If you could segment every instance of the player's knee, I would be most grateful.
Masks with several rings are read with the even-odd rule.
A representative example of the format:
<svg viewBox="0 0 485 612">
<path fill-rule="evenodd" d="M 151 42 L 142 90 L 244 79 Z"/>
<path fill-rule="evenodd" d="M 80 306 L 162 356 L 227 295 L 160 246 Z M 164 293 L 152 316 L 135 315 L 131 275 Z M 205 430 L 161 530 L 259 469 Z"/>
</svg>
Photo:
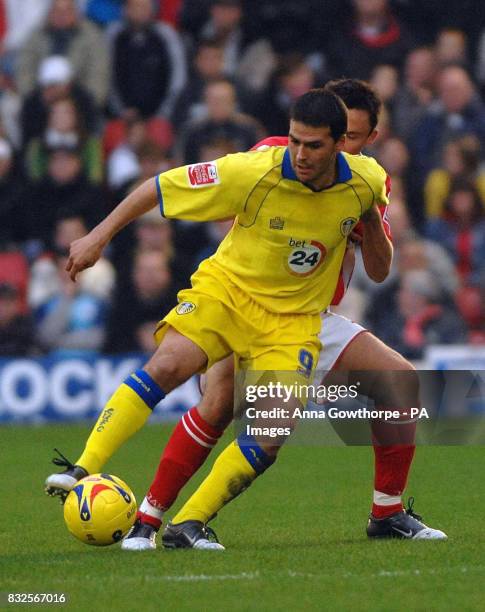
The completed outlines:
<svg viewBox="0 0 485 612">
<path fill-rule="evenodd" d="M 389 377 L 388 384 L 399 388 L 404 388 L 411 392 L 416 394 L 419 388 L 419 378 L 415 366 L 402 356 L 396 353 L 396 360 L 394 366 L 391 362 L 392 368 L 388 371 Z"/>
<path fill-rule="evenodd" d="M 396 351 L 390 349 L 388 356 L 389 371 L 394 372 L 400 371 L 409 372 L 416 372 L 416 369 L 414 365 L 404 357 Z"/>
<path fill-rule="evenodd" d="M 155 353 L 147 364 L 143 368 L 163 390 L 167 393 L 184 382 L 187 377 L 185 373 L 185 368 L 180 362 L 172 358 L 172 356 L 161 353 Z"/>
<path fill-rule="evenodd" d="M 415 406 L 417 404 L 419 395 L 419 378 L 415 367 L 409 362 L 399 355 L 400 359 L 395 361 L 392 369 L 380 371 L 374 384 L 372 396 L 375 401 L 382 405 L 401 407 Z"/>
</svg>

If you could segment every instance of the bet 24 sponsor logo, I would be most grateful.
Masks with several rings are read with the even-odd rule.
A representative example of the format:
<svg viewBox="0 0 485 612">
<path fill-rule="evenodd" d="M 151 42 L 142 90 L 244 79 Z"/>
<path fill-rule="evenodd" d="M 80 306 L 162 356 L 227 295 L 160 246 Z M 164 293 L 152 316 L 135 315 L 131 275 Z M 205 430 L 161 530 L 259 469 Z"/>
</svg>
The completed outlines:
<svg viewBox="0 0 485 612">
<path fill-rule="evenodd" d="M 310 241 L 300 240 L 296 240 L 290 237 L 288 245 L 293 248 L 288 258 L 287 264 L 291 274 L 299 276 L 307 276 L 311 274 L 323 263 L 326 253 L 326 249 L 324 245 L 319 242 L 314 240 Z"/>
</svg>

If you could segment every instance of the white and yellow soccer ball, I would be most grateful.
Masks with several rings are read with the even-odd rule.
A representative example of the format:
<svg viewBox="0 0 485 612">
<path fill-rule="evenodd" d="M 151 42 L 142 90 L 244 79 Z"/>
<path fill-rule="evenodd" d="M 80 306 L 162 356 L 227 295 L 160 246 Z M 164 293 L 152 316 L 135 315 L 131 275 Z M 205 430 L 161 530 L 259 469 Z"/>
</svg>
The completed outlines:
<svg viewBox="0 0 485 612">
<path fill-rule="evenodd" d="M 135 521 L 137 506 L 134 495 L 126 483 L 117 477 L 109 474 L 94 474 L 81 479 L 69 493 L 64 504 L 64 519 L 70 533 L 82 542 L 96 546 L 106 546 L 119 541 L 125 536 Z"/>
</svg>

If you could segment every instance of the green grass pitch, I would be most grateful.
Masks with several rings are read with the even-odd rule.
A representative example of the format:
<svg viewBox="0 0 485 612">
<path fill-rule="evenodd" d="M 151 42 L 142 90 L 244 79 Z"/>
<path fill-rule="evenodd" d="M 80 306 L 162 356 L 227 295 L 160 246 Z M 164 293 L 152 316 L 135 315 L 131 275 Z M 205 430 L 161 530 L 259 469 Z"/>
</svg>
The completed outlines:
<svg viewBox="0 0 485 612">
<path fill-rule="evenodd" d="M 408 491 L 416 497 L 416 508 L 430 524 L 448 532 L 448 542 L 367 541 L 364 531 L 372 487 L 372 449 L 359 447 L 289 447 L 283 450 L 279 462 L 212 523 L 227 550 L 221 554 L 204 551 L 167 551 L 162 548 L 150 553 L 125 553 L 115 546 L 100 549 L 83 545 L 70 536 L 64 526 L 60 505 L 43 494 L 43 480 L 53 467 L 49 464 L 53 447 L 58 446 L 66 455 L 75 459 L 89 430 L 86 426 L 53 426 L 37 427 L 4 427 L 0 429 L 2 464 L 0 498 L 2 513 L 0 544 L 0 592 L 67 592 L 68 602 L 64 607 L 73 610 L 357 610 L 387 611 L 394 610 L 483 610 L 485 605 L 485 538 L 483 517 L 485 504 L 485 449 L 481 447 L 419 447 Z M 128 481 L 141 502 L 171 427 L 156 425 L 146 427 L 111 460 L 106 470 Z M 207 471 L 205 467 L 176 503 L 175 512 Z"/>
</svg>

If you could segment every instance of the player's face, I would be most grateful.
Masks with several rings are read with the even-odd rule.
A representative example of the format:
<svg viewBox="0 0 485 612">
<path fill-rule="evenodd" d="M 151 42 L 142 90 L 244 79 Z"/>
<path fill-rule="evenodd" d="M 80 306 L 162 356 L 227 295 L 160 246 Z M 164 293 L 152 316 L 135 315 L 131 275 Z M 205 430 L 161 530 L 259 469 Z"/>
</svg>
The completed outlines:
<svg viewBox="0 0 485 612">
<path fill-rule="evenodd" d="M 344 148 L 344 151 L 351 154 L 359 154 L 365 146 L 372 144 L 375 140 L 377 136 L 377 130 L 372 130 L 370 123 L 368 111 L 357 109 L 348 109 L 347 114 L 347 130 Z"/>
<path fill-rule="evenodd" d="M 343 149 L 344 137 L 336 142 L 331 135 L 329 127 L 314 127 L 292 120 L 290 124 L 288 147 L 292 166 L 298 179 L 303 183 L 307 184 L 316 189 L 320 189 L 327 186 L 333 182 L 335 171 L 335 162 L 337 153 Z"/>
</svg>

